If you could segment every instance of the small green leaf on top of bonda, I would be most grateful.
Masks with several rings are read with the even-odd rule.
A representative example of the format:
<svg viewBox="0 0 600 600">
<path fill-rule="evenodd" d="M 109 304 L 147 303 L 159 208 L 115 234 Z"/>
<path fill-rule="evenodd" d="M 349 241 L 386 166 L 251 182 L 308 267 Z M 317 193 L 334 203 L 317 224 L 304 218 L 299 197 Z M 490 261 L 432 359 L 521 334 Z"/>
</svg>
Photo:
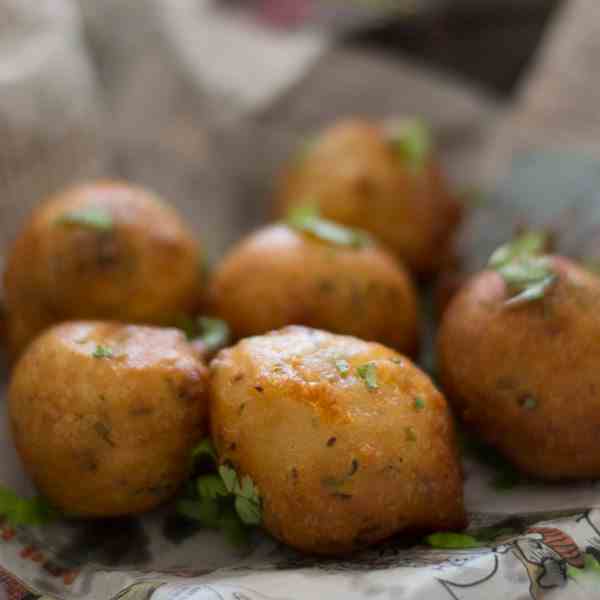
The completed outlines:
<svg viewBox="0 0 600 600">
<path fill-rule="evenodd" d="M 340 246 L 345 246 L 355 248 L 361 248 L 371 243 L 371 238 L 367 233 L 360 230 L 344 226 L 340 224 L 321 217 L 317 205 L 313 203 L 309 203 L 292 208 L 286 219 L 287 225 L 298 231 L 309 235 L 329 244 Z"/>
</svg>

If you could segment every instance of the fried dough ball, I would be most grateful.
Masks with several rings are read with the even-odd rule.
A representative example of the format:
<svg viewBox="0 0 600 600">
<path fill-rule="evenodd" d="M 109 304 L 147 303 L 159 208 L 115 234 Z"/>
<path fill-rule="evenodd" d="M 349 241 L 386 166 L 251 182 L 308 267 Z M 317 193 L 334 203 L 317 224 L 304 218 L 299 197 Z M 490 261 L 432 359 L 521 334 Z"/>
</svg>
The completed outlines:
<svg viewBox="0 0 600 600">
<path fill-rule="evenodd" d="M 346 554 L 400 532 L 461 528 L 465 524 L 461 472 L 455 444 L 453 425 L 445 400 L 427 377 L 406 358 L 381 345 L 303 327 L 288 327 L 267 335 L 248 338 L 231 348 L 221 351 L 211 364 L 211 431 L 221 462 L 232 464 L 241 475 L 249 475 L 258 487 L 262 501 L 263 524 L 275 537 L 300 550 L 321 554 Z"/>
<path fill-rule="evenodd" d="M 458 415 L 487 442 L 495 447 L 523 471 L 533 476 L 549 480 L 600 478 L 600 455 L 596 446 L 600 432 L 600 351 L 597 343 L 600 338 L 600 279 L 564 257 L 548 258 L 556 277 L 555 283 L 539 299 L 513 306 L 505 304 L 511 297 L 509 288 L 498 272 L 487 270 L 473 277 L 452 300 L 444 316 L 438 342 L 438 361 L 443 387 Z"/>
<path fill-rule="evenodd" d="M 280 214 L 299 204 L 317 202 L 323 216 L 350 226 L 360 227 L 371 233 L 382 242 L 415 273 L 427 275 L 437 271 L 452 255 L 453 235 L 460 218 L 460 206 L 450 191 L 446 180 L 434 155 L 425 148 L 427 141 L 417 138 L 416 143 L 407 147 L 408 157 L 403 150 L 402 121 L 396 134 L 380 124 L 359 119 L 348 119 L 335 124 L 324 132 L 299 156 L 294 159 L 282 175 L 276 194 L 276 211 Z M 422 137 L 426 135 L 418 122 L 408 122 L 407 128 Z"/>
<path fill-rule="evenodd" d="M 358 248 L 330 244 L 285 225 L 273 225 L 260 230 L 239 243 L 224 259 L 216 269 L 211 287 L 211 296 L 216 313 L 229 324 L 235 336 L 239 338 L 264 333 L 290 324 L 301 324 L 381 342 L 408 354 L 414 354 L 418 348 L 419 320 L 416 292 L 408 274 L 392 257 L 373 244 Z"/>
<path fill-rule="evenodd" d="M 76 319 L 105 319 L 154 324 L 171 323 L 175 315 L 194 311 L 201 294 L 201 279 L 199 247 L 192 235 L 175 211 L 150 192 L 126 183 L 102 181 L 73 187 L 46 200 L 35 209 L 19 235 L 8 258 L 4 279 L 9 350 L 14 358 L 45 328 L 58 322 Z"/>
<path fill-rule="evenodd" d="M 73 322 L 52 327 L 33 342 L 16 365 L 9 391 L 9 413 L 15 444 L 27 471 L 42 494 L 54 505 L 69 515 L 103 517 L 138 513 L 153 508 L 172 496 L 188 475 L 191 448 L 207 433 L 207 371 L 178 330 L 105 322 Z"/>
</svg>

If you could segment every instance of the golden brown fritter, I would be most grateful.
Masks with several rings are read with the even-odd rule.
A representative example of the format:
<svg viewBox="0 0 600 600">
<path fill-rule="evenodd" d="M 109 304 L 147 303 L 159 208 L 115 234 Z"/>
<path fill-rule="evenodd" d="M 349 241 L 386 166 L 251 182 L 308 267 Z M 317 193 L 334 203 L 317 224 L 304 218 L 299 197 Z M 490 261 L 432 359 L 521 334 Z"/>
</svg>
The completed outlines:
<svg viewBox="0 0 600 600">
<path fill-rule="evenodd" d="M 427 275 L 438 270 L 453 254 L 453 235 L 460 218 L 460 205 L 453 196 L 434 154 L 425 158 L 423 165 L 413 165 L 400 153 L 383 125 L 360 119 L 349 119 L 338 122 L 323 132 L 302 155 L 296 157 L 281 176 L 276 195 L 276 212 L 281 215 L 298 204 L 316 201 L 324 217 L 350 226 L 359 227 L 371 233 L 383 243 L 415 273 Z"/>
<path fill-rule="evenodd" d="M 445 399 L 435 388 L 429 378 L 404 357 L 381 345 L 302 327 L 288 327 L 268 335 L 249 338 L 222 352 L 211 362 L 211 430 L 221 461 L 231 463 L 241 475 L 249 475 L 258 486 L 262 500 L 264 526 L 277 538 L 301 550 L 322 554 L 345 554 L 400 532 L 461 528 L 465 523 L 461 475 L 452 422 Z"/>
<path fill-rule="evenodd" d="M 136 513 L 153 508 L 174 494 L 188 474 L 191 448 L 205 435 L 207 422 L 206 370 L 180 331 L 107 322 L 74 322 L 55 326 L 34 341 L 16 365 L 9 391 L 9 411 L 15 444 L 26 469 L 41 492 L 50 502 L 70 515 L 102 517 Z"/>
<path fill-rule="evenodd" d="M 169 323 L 180 313 L 192 312 L 198 306 L 202 282 L 199 247 L 192 235 L 175 211 L 149 192 L 129 184 L 106 181 L 73 187 L 43 202 L 32 214 L 18 237 L 8 258 L 4 279 L 9 349 L 13 357 L 17 356 L 34 337 L 47 327 L 58 322 L 75 319 L 104 319 L 155 324 Z"/>
<path fill-rule="evenodd" d="M 600 377 L 598 343 L 600 336 L 600 279 L 565 258 L 554 257 L 550 260 L 558 279 L 542 299 L 516 306 L 505 305 L 511 295 L 502 277 L 494 271 L 485 271 L 472 278 L 452 301 L 445 314 L 438 340 L 439 364 L 443 387 L 458 415 L 486 441 L 497 448 L 526 473 L 549 480 L 592 478 L 600 477 L 600 454 L 596 448 L 600 427 Z"/>
<path fill-rule="evenodd" d="M 228 322 L 236 338 L 263 333 L 291 324 L 300 324 L 381 342 L 408 354 L 414 354 L 418 348 L 419 322 L 416 292 L 408 274 L 393 258 L 373 244 L 358 248 L 330 244 L 284 225 L 275 225 L 261 229 L 238 244 L 224 259 L 215 272 L 211 287 L 211 296 L 216 313 Z"/>
</svg>

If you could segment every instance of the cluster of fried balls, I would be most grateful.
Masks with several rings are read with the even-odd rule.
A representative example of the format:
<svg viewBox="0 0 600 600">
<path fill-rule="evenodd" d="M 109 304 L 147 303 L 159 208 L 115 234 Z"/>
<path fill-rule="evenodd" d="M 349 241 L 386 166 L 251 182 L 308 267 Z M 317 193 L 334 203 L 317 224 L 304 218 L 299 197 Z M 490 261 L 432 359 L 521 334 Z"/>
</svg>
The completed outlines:
<svg viewBox="0 0 600 600">
<path fill-rule="evenodd" d="M 600 431 L 600 371 L 593 366 L 600 332 L 600 280 L 567 260 L 506 249 L 497 264 L 468 281 L 445 309 L 439 336 L 438 361 L 442 387 L 451 404 L 409 357 L 416 357 L 421 330 L 416 282 L 430 279 L 452 260 L 453 239 L 460 220 L 460 205 L 442 174 L 429 134 L 419 121 L 370 122 L 356 119 L 333 124 L 293 158 L 278 183 L 274 205 L 279 220 L 241 240 L 207 276 L 202 250 L 182 219 L 156 195 L 126 182 L 101 181 L 78 185 L 42 202 L 28 219 L 7 257 L 4 279 L 4 330 L 7 353 L 13 366 L 9 395 L 9 415 L 16 447 L 37 488 L 55 506 L 70 516 L 103 517 L 145 512 L 174 497 L 190 473 L 190 451 L 209 432 L 220 462 L 251 478 L 259 491 L 263 526 L 279 540 L 304 551 L 323 554 L 346 554 L 399 533 L 460 529 L 466 525 L 461 467 L 452 413 L 527 473 L 547 479 L 600 477 L 600 453 L 590 451 Z M 227 321 L 236 344 L 209 356 L 172 325 L 202 311 Z M 525 269 L 529 278 L 515 279 L 514 269 Z"/>
</svg>

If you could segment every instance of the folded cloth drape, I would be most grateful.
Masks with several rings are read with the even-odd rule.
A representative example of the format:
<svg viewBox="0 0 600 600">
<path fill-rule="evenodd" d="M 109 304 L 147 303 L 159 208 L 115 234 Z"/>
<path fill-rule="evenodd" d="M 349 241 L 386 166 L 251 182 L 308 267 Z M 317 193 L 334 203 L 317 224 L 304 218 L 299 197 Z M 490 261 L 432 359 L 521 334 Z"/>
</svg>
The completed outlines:
<svg viewBox="0 0 600 600">
<path fill-rule="evenodd" d="M 190 0 L 106 0 L 102 2 L 56 0 L 40 3 L 0 0 L 0 13 L 9 16 L 0 23 L 0 256 L 26 213 L 42 197 L 74 181 L 99 174 L 128 178 L 156 189 L 183 212 L 214 258 L 245 230 L 267 217 L 269 184 L 274 171 L 302 137 L 331 120 L 351 113 L 382 117 L 408 112 L 424 114 L 439 132 L 443 150 L 454 172 L 469 180 L 495 110 L 494 104 L 475 90 L 407 62 L 390 62 L 379 56 L 333 47 L 323 33 L 299 32 L 288 34 L 263 27 L 257 22 L 223 12 L 214 2 Z"/>
</svg>

